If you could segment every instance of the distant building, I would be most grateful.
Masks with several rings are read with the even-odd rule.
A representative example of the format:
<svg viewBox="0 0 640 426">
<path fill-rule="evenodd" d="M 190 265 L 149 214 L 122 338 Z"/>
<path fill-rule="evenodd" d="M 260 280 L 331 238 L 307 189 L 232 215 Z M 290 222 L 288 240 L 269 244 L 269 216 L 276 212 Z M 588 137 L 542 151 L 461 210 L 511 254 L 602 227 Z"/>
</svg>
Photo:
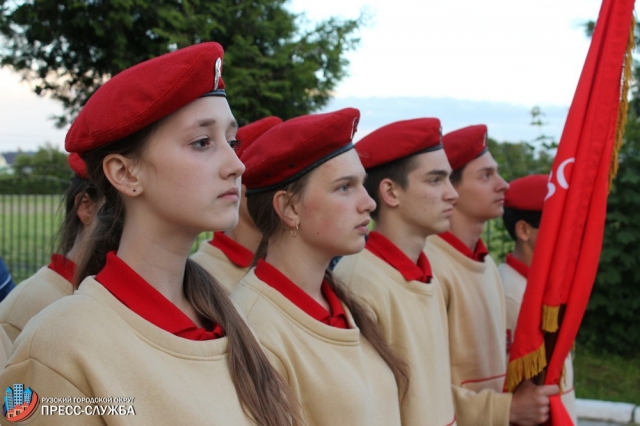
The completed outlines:
<svg viewBox="0 0 640 426">
<path fill-rule="evenodd" d="M 15 151 L 13 152 L 8 152 L 0 153 L 0 174 L 14 174 L 15 171 L 13 167 L 18 156 L 19 155 L 25 155 L 32 156 L 36 154 L 36 151 Z"/>
</svg>

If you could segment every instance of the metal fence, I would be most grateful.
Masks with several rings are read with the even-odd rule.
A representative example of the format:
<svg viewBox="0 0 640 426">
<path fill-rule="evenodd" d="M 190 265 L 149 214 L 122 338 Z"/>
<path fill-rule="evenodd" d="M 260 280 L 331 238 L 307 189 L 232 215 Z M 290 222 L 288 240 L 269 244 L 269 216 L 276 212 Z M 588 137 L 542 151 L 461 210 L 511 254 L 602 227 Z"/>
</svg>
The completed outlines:
<svg viewBox="0 0 640 426">
<path fill-rule="evenodd" d="M 0 180 L 0 244 L 0 253 L 16 283 L 33 274 L 41 266 L 47 263 L 54 248 L 55 238 L 62 216 L 59 206 L 62 199 L 62 194 L 68 184 L 67 180 L 48 177 L 3 176 Z M 25 194 L 11 193 L 11 192 L 42 192 Z M 26 186 L 32 189 L 25 190 Z"/>
<path fill-rule="evenodd" d="M 18 283 L 32 275 L 41 267 L 49 263 L 51 254 L 57 250 L 58 233 L 64 217 L 63 195 L 70 181 L 49 176 L 0 176 L 0 254 L 12 275 L 14 281 Z M 201 240 L 212 238 L 212 232 L 201 234 L 192 248 L 192 252 L 196 250 Z M 29 192 L 37 192 L 27 194 L 14 192 L 24 192 L 27 187 Z"/>
<path fill-rule="evenodd" d="M 41 267 L 49 263 L 51 253 L 55 252 L 58 231 L 64 217 L 63 194 L 68 184 L 68 180 L 49 177 L 19 177 L 1 176 L 0 181 L 0 240 L 0 255 L 7 265 L 16 283 L 18 283 L 36 272 Z M 513 247 L 500 218 L 488 223 L 483 234 L 483 238 L 495 260 L 499 263 Z M 192 248 L 193 253 L 202 240 L 211 238 L 211 232 L 201 234 Z M 12 193 L 12 188 L 22 192 L 26 186 L 39 193 L 26 194 Z M 32 181 L 25 183 L 25 179 Z M 40 188 L 39 191 L 32 188 Z"/>
</svg>

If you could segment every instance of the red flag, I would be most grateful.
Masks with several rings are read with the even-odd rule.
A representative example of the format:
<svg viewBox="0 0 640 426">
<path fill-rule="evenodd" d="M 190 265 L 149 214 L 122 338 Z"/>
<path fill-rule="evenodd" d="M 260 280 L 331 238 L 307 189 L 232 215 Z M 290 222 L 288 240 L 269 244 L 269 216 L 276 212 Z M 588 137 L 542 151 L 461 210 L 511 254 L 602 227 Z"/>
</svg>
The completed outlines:
<svg viewBox="0 0 640 426">
<path fill-rule="evenodd" d="M 548 365 L 545 384 L 559 384 L 564 362 L 573 344 L 583 317 L 596 275 L 601 251 L 609 184 L 609 178 L 616 137 L 620 138 L 626 115 L 626 91 L 621 89 L 621 83 L 630 77 L 630 47 L 633 42 L 633 0 L 603 0 L 589 50 L 560 141 L 548 183 L 549 190 L 545 204 L 535 251 L 511 350 L 505 389 L 511 391 L 521 382 L 538 374 Z M 545 354 L 544 331 L 558 334 L 551 358 L 548 363 Z M 557 413 L 563 404 L 554 404 L 551 408 L 553 425 L 565 424 L 554 419 L 567 418 Z M 559 310 L 563 304 L 565 308 L 563 320 L 559 325 Z"/>
</svg>

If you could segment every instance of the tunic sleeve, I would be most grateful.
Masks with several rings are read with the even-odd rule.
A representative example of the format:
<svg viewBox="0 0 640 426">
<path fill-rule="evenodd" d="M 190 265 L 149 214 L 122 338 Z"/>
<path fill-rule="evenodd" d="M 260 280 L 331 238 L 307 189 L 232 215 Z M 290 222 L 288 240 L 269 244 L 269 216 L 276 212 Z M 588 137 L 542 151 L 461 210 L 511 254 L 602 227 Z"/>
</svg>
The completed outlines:
<svg viewBox="0 0 640 426">
<path fill-rule="evenodd" d="M 458 426 L 476 426 L 478 423 L 478 419 L 483 419 L 483 424 L 489 426 L 509 426 L 509 419 L 512 394 L 508 393 L 500 393 L 490 390 L 484 390 L 479 392 L 475 392 L 458 386 L 452 386 Z"/>
</svg>

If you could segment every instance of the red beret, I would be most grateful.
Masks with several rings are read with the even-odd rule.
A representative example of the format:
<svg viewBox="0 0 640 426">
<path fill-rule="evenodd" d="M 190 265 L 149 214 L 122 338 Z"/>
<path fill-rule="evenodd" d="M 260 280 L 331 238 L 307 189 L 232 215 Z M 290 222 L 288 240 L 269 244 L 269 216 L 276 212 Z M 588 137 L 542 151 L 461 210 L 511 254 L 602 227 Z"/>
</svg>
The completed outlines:
<svg viewBox="0 0 640 426">
<path fill-rule="evenodd" d="M 86 164 L 77 153 L 71 153 L 67 158 L 68 163 L 71 168 L 77 176 L 83 179 L 88 179 L 88 174 Z"/>
<path fill-rule="evenodd" d="M 511 182 L 509 188 L 505 194 L 504 207 L 520 210 L 533 211 L 542 211 L 544 202 L 548 192 L 548 185 L 549 176 L 542 174 L 536 174 L 517 179 Z"/>
<path fill-rule="evenodd" d="M 364 167 L 368 169 L 419 153 L 438 150 L 442 148 L 442 137 L 440 120 L 436 118 L 420 118 L 395 122 L 382 127 L 370 133 L 355 144 L 355 148 L 359 155 Z"/>
<path fill-rule="evenodd" d="M 127 69 L 116 75 L 104 84 L 93 94 L 71 126 L 66 136 L 65 145 L 67 151 L 81 153 L 110 143 L 136 132 L 185 106 L 202 95 L 224 96 L 224 83 L 221 76 L 223 49 L 218 43 L 208 42 L 181 49 L 146 61 Z"/>
<path fill-rule="evenodd" d="M 451 166 L 454 171 L 464 166 L 487 151 L 487 127 L 484 125 L 473 125 L 450 132 L 443 136 L 443 143 L 445 151 Z"/>
<path fill-rule="evenodd" d="M 241 160 L 244 152 L 254 141 L 271 128 L 283 122 L 283 120 L 274 116 L 269 116 L 243 126 L 238 130 L 236 138 L 240 143 L 236 148 L 236 154 Z"/>
<path fill-rule="evenodd" d="M 241 178 L 247 188 L 247 195 L 278 189 L 298 179 L 330 159 L 353 148 L 352 138 L 356 130 L 360 115 L 359 110 L 351 107 L 334 112 L 301 116 L 284 122 L 267 131 L 244 151 L 242 159 L 247 169 Z"/>
</svg>

